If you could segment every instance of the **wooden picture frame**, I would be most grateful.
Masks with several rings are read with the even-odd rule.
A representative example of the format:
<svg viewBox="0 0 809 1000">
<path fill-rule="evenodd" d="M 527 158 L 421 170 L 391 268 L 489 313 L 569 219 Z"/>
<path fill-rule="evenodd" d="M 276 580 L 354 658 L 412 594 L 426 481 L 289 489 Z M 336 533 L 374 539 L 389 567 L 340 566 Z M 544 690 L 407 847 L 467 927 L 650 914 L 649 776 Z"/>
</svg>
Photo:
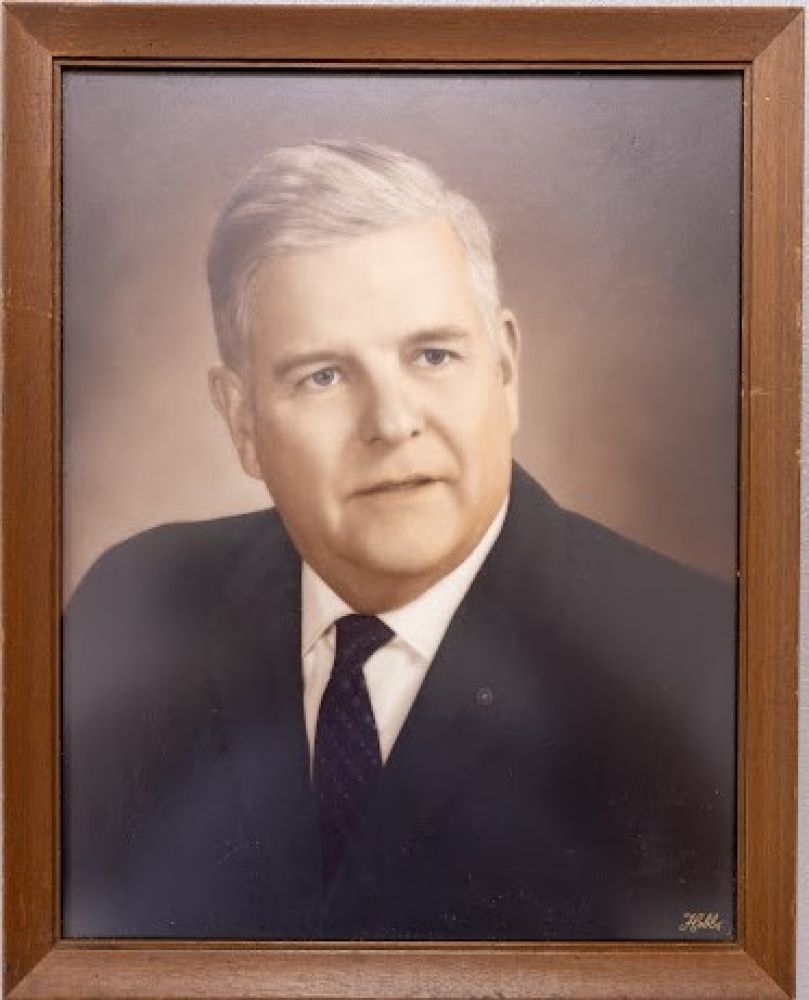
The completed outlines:
<svg viewBox="0 0 809 1000">
<path fill-rule="evenodd" d="M 4 192 L 6 235 L 5 262 L 4 482 L 5 992 L 14 997 L 477 997 L 781 997 L 795 995 L 798 506 L 801 326 L 801 243 L 803 16 L 799 8 L 611 9 L 369 8 L 25 2 L 3 3 L 6 55 Z M 66 65 L 247 67 L 257 65 L 462 68 L 720 69 L 738 69 L 744 76 L 744 166 L 741 454 L 738 871 L 737 940 L 732 943 L 342 944 L 62 941 L 59 932 L 59 586 L 61 478 L 60 455 L 60 73 Z"/>
</svg>

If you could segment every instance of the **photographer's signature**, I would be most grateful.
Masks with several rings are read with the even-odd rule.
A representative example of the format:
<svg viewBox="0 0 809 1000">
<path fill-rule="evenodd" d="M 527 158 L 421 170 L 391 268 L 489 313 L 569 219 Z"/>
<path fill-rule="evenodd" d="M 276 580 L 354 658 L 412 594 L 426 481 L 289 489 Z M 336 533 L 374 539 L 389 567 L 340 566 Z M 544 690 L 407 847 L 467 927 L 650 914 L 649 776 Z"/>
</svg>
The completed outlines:
<svg viewBox="0 0 809 1000">
<path fill-rule="evenodd" d="M 694 912 L 686 911 L 683 915 L 683 919 L 679 926 L 680 931 L 694 934 L 703 931 L 713 931 L 720 932 L 722 929 L 722 922 L 717 912 Z"/>
</svg>

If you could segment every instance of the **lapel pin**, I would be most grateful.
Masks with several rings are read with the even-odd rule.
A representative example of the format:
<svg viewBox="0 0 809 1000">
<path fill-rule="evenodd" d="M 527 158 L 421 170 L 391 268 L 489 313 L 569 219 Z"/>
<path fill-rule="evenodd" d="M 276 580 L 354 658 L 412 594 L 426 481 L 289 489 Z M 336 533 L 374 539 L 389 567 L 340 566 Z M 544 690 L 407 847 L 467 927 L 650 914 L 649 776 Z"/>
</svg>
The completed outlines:
<svg viewBox="0 0 809 1000">
<path fill-rule="evenodd" d="M 492 705 L 494 700 L 494 695 L 492 689 L 486 686 L 485 686 L 478 689 L 476 693 L 476 701 L 479 706 L 484 707 L 488 707 Z"/>
</svg>

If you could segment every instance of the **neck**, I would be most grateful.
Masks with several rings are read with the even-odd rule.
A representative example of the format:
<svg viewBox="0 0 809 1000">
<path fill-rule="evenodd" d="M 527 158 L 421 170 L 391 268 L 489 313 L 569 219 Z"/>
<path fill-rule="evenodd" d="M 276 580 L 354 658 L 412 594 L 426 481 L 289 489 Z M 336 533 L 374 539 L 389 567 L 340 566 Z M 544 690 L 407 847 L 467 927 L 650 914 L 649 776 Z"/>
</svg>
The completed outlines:
<svg viewBox="0 0 809 1000">
<path fill-rule="evenodd" d="M 452 566 L 446 569 L 441 568 L 429 574 L 422 574 L 412 577 L 390 577 L 384 574 L 369 574 L 366 569 L 361 572 L 318 573 L 331 589 L 358 613 L 376 615 L 401 608 L 415 600 L 446 576 L 456 567 Z"/>
</svg>

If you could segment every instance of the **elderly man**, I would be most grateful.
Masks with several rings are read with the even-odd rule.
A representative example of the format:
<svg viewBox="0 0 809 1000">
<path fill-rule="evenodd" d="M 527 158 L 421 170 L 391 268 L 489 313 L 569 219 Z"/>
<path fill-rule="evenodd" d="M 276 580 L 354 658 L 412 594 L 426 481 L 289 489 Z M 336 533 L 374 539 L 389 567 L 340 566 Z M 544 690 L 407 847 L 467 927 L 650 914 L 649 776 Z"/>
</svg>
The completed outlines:
<svg viewBox="0 0 809 1000">
<path fill-rule="evenodd" d="M 474 206 L 417 161 L 389 150 L 360 144 L 316 143 L 269 153 L 234 192 L 216 228 L 209 253 L 209 281 L 222 365 L 210 373 L 210 388 L 246 473 L 266 483 L 275 511 L 149 531 L 106 554 L 85 580 L 70 607 L 64 631 L 64 932 L 69 936 L 429 939 L 580 939 L 726 937 L 733 932 L 734 602 L 730 591 L 561 508 L 511 460 L 518 415 L 518 327 L 501 304 L 487 226 Z"/>
</svg>

